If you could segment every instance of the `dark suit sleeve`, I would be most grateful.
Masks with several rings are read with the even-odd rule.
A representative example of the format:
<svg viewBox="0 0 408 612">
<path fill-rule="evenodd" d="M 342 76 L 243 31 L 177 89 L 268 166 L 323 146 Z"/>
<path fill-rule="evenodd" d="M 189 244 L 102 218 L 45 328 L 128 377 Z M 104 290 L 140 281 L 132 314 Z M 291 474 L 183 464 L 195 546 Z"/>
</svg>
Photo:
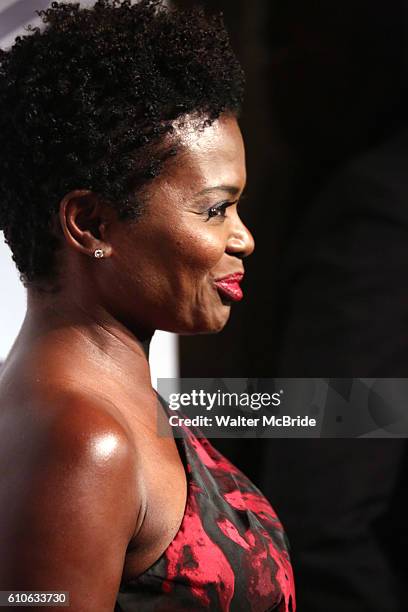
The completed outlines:
<svg viewBox="0 0 408 612">
<path fill-rule="evenodd" d="M 395 167 L 380 170 L 366 160 L 355 166 L 349 167 L 332 181 L 312 208 L 312 213 L 295 238 L 290 249 L 284 269 L 286 303 L 286 320 L 284 324 L 283 345 L 278 368 L 281 375 L 288 376 L 365 377 L 408 376 L 408 179 L 395 180 Z M 408 169 L 400 168 L 408 176 Z"/>
<path fill-rule="evenodd" d="M 282 349 L 278 368 L 280 376 L 343 377 L 404 377 L 408 375 L 408 191 L 407 152 L 400 143 L 399 148 L 372 153 L 350 164 L 331 181 L 313 204 L 310 214 L 294 238 L 282 272 L 285 284 L 286 307 Z M 290 540 L 297 587 L 298 609 L 304 612 L 401 612 L 408 607 L 403 595 L 406 500 L 404 474 L 405 440 L 351 440 L 274 440 L 265 446 L 260 487 L 273 502 L 286 528 Z"/>
</svg>

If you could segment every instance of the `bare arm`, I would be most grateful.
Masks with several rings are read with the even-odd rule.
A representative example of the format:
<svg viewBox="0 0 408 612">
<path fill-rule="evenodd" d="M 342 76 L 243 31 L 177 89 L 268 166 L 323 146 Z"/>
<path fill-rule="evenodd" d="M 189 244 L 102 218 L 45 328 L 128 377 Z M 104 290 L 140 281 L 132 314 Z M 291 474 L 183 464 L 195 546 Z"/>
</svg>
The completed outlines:
<svg viewBox="0 0 408 612">
<path fill-rule="evenodd" d="M 2 480 L 0 503 L 0 590 L 31 590 L 69 591 L 71 612 L 112 612 L 121 579 L 126 549 L 135 532 L 142 505 L 139 486 L 136 452 L 126 431 L 110 414 L 80 402 L 63 409 L 39 431 L 24 432 L 24 458 L 17 442 L 16 449 L 17 454 L 6 462 L 8 471 Z"/>
</svg>

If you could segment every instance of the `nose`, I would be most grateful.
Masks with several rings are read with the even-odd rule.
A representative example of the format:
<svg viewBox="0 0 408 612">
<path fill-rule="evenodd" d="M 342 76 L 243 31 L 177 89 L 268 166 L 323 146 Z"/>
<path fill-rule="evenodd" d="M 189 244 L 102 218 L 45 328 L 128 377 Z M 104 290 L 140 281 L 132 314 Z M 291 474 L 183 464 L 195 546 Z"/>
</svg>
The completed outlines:
<svg viewBox="0 0 408 612">
<path fill-rule="evenodd" d="M 254 239 L 251 233 L 242 221 L 237 214 L 227 242 L 226 251 L 230 254 L 243 258 L 249 256 L 254 251 L 255 245 Z"/>
</svg>

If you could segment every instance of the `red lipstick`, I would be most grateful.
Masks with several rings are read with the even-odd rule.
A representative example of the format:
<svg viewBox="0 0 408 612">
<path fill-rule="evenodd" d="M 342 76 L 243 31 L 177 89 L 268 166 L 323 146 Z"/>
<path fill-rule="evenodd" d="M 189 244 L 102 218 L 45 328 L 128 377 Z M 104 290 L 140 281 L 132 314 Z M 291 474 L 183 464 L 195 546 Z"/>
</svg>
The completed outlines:
<svg viewBox="0 0 408 612">
<path fill-rule="evenodd" d="M 239 283 L 242 279 L 244 275 L 243 273 L 236 273 L 224 277 L 215 281 L 215 285 L 222 296 L 230 300 L 235 301 L 240 301 L 243 297 L 243 293 Z"/>
</svg>

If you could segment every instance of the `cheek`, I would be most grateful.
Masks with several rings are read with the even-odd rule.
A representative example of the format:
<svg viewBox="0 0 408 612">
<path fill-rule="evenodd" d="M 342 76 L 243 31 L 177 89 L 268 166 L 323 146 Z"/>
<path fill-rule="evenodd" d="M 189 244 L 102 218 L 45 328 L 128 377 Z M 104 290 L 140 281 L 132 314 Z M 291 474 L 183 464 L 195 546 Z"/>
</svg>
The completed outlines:
<svg viewBox="0 0 408 612">
<path fill-rule="evenodd" d="M 218 235 L 208 232 L 190 230 L 187 234 L 180 235 L 175 243 L 175 250 L 174 257 L 176 265 L 179 263 L 183 267 L 187 267 L 198 272 L 209 272 L 215 268 L 224 255 L 225 249 L 225 242 L 222 235 Z"/>
</svg>

